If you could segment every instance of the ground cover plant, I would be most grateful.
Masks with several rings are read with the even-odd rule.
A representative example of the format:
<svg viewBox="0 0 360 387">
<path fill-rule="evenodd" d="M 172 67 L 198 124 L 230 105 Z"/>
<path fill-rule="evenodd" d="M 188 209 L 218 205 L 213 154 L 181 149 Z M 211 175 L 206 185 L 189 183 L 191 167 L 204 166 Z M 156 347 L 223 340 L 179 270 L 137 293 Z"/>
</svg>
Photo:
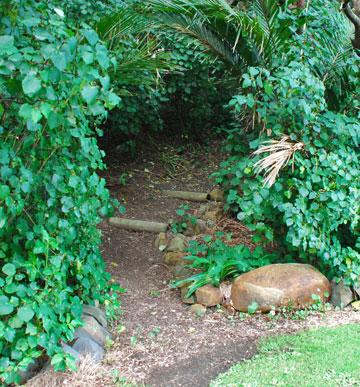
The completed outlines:
<svg viewBox="0 0 360 387">
<path fill-rule="evenodd" d="M 359 350 L 360 340 L 359 342 L 360 324 L 346 325 L 335 328 L 322 328 L 308 331 L 293 335 L 281 336 L 265 339 L 259 344 L 259 353 L 250 360 L 235 365 L 227 372 L 219 376 L 211 385 L 212 387 L 219 386 L 245 386 L 290 385 L 306 386 L 315 385 L 340 386 L 356 386 L 360 379 L 360 372 L 356 358 L 360 354 Z"/>
</svg>

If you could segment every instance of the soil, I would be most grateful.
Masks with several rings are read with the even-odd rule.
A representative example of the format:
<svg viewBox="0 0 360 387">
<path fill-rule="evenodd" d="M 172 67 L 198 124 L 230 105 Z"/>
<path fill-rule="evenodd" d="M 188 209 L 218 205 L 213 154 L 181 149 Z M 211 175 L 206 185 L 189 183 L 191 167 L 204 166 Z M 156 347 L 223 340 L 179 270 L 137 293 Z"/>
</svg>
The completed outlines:
<svg viewBox="0 0 360 387">
<path fill-rule="evenodd" d="M 243 314 L 230 315 L 222 308 L 211 308 L 201 319 L 190 313 L 189 306 L 181 302 L 178 290 L 171 290 L 168 285 L 172 277 L 168 267 L 163 264 L 162 254 L 154 246 L 155 235 L 147 233 L 137 233 L 115 228 L 104 222 L 101 226 L 104 238 L 103 255 L 113 279 L 128 290 L 122 296 L 122 315 L 112 326 L 114 344 L 108 349 L 104 362 L 96 369 L 79 371 L 75 374 L 54 374 L 37 378 L 36 383 L 31 385 L 39 387 L 60 385 L 75 386 L 118 386 L 141 385 L 160 387 L 177 386 L 207 386 L 218 374 L 227 370 L 231 365 L 255 355 L 257 341 L 265 336 L 293 332 L 306 328 L 360 321 L 360 313 L 350 310 L 315 313 L 302 320 L 283 317 L 272 319 L 265 315 L 248 316 Z M 175 145 L 156 143 L 153 148 L 146 147 L 138 153 L 136 160 L 124 160 L 114 154 L 107 160 L 109 167 L 106 176 L 112 196 L 123 202 L 126 207 L 126 217 L 154 221 L 167 221 L 174 216 L 176 210 L 184 201 L 162 196 L 161 189 L 172 189 L 205 192 L 213 187 L 208 177 L 217 167 L 222 158 L 217 141 L 208 146 L 189 147 L 185 144 Z M 119 185 L 119 180 L 126 173 L 131 174 L 126 185 Z M 188 203 L 194 210 L 200 204 Z"/>
</svg>

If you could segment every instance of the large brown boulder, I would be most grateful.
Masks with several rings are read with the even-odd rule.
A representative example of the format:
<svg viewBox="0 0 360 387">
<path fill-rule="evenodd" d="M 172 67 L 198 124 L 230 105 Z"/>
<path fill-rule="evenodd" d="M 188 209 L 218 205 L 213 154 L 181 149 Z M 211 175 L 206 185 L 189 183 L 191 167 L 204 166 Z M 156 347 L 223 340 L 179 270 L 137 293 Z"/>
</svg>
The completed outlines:
<svg viewBox="0 0 360 387">
<path fill-rule="evenodd" d="M 285 306 L 289 306 L 298 309 L 308 306 L 315 302 L 312 296 L 317 294 L 324 302 L 331 293 L 331 287 L 328 279 L 312 266 L 305 264 L 287 263 L 289 264 L 273 264 L 262 267 L 241 275 L 234 281 L 231 292 L 231 298 L 234 308 L 243 312 L 247 312 L 249 306 L 255 303 L 258 305 L 257 310 L 263 312 L 269 311 L 274 307 L 277 309 Z"/>
</svg>

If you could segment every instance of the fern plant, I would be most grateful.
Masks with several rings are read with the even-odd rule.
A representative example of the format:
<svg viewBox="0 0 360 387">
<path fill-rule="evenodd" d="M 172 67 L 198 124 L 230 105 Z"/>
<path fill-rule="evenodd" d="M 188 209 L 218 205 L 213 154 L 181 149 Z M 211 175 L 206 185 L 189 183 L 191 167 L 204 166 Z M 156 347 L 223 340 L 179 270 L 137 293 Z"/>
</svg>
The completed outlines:
<svg viewBox="0 0 360 387">
<path fill-rule="evenodd" d="M 252 251 L 246 246 L 242 244 L 233 246 L 228 245 L 222 236 L 218 235 L 214 240 L 211 236 L 204 236 L 202 242 L 193 241 L 190 243 L 189 254 L 185 259 L 192 263 L 188 265 L 199 272 L 187 278 L 174 283 L 172 287 L 180 287 L 186 284 L 189 284 L 187 296 L 191 296 L 198 288 L 207 284 L 211 284 L 215 286 L 219 286 L 221 281 L 235 277 L 240 274 L 265 265 L 275 262 L 279 258 L 274 254 L 265 252 L 263 248 L 259 246 Z"/>
</svg>

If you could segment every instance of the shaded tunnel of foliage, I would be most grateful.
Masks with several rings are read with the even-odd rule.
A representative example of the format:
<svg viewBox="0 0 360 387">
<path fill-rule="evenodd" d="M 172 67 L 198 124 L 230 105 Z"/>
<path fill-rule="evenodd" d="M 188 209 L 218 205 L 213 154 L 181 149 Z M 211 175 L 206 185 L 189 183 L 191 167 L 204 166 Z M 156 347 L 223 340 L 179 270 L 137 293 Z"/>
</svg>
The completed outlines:
<svg viewBox="0 0 360 387">
<path fill-rule="evenodd" d="M 256 242 L 266 248 L 268 243 L 276 242 L 279 258 L 313 263 L 330 277 L 343 278 L 349 284 L 356 284 L 360 274 L 360 184 L 359 180 L 360 108 L 359 56 L 356 50 L 356 9 L 351 8 L 354 2 L 346 2 L 343 12 L 336 2 L 315 0 L 300 8 L 293 2 L 266 0 L 231 2 L 223 0 L 151 0 L 145 4 L 139 1 L 66 1 L 4 0 L 1 5 L 0 52 L 0 377 L 6 384 L 18 381 L 18 371 L 46 352 L 57 370 L 73 366 L 72 359 L 61 351 L 60 341 L 71 341 L 75 328 L 81 324 L 81 305 L 96 300 L 107 306 L 110 315 L 119 307 L 118 288 L 110 285 L 99 248 L 102 239 L 97 227 L 102 218 L 122 209 L 110 196 L 97 172 L 105 168 L 98 140 L 103 134 L 117 138 L 120 151 L 134 148 L 137 135 L 162 130 L 202 134 L 217 127 L 225 128 L 227 157 L 213 177 L 225 190 L 227 207 L 255 233 Z M 273 184 L 264 184 L 263 171 L 257 162 L 266 156 L 282 162 L 269 163 L 264 172 Z M 287 150 L 279 156 L 276 146 L 279 142 Z"/>
</svg>

